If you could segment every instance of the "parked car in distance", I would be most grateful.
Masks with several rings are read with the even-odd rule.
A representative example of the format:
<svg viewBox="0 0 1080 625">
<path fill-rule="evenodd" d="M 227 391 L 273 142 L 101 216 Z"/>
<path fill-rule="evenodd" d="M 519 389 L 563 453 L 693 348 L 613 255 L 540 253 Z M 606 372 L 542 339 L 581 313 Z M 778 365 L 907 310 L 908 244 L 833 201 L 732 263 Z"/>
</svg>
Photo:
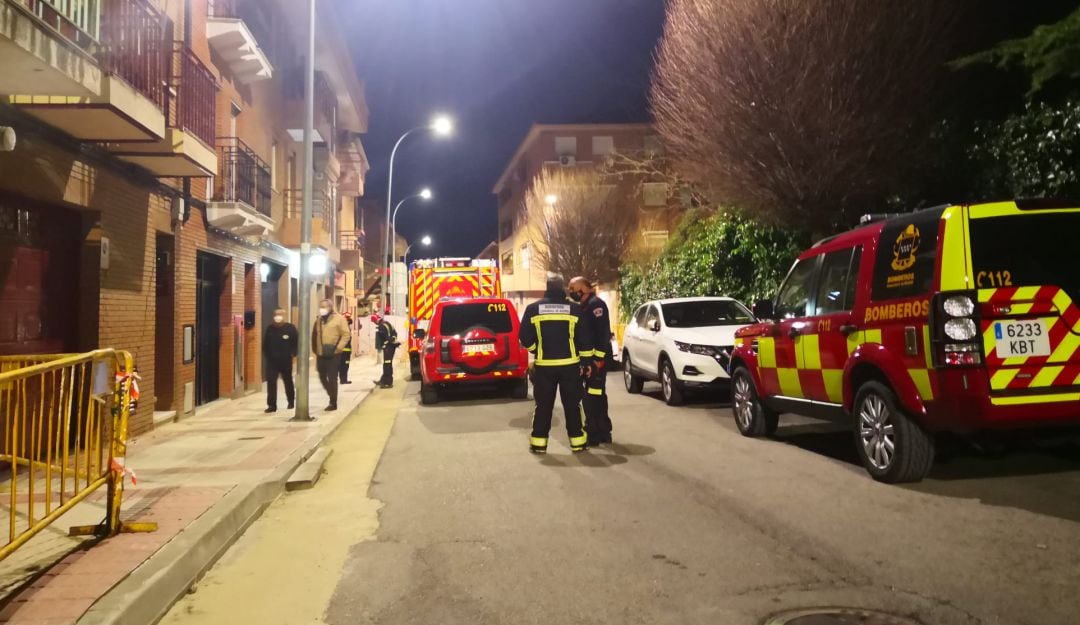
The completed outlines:
<svg viewBox="0 0 1080 625">
<path fill-rule="evenodd" d="M 421 403 L 432 404 L 439 402 L 441 391 L 448 387 L 462 385 L 495 384 L 505 387 L 514 399 L 526 399 L 528 395 L 528 377 L 529 353 L 519 343 L 520 320 L 511 301 L 502 298 L 482 297 L 447 299 L 437 302 L 428 329 L 415 329 L 415 338 L 422 340 L 421 367 Z"/>
<path fill-rule="evenodd" d="M 748 308 L 737 300 L 724 297 L 697 297 L 659 300 L 648 302 L 637 309 L 624 331 L 622 357 L 623 376 L 628 393 L 640 393 L 646 380 L 658 381 L 661 385 L 665 402 L 670 405 L 682 404 L 686 391 L 725 388 L 729 377 L 728 368 L 736 330 L 757 321 Z"/>
</svg>

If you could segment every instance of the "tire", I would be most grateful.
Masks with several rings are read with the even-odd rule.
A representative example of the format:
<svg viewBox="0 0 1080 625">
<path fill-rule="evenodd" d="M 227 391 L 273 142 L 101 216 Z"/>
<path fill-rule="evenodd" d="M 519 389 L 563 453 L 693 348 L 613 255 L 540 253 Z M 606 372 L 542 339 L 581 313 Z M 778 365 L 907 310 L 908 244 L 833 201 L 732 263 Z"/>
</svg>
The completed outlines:
<svg viewBox="0 0 1080 625">
<path fill-rule="evenodd" d="M 623 358 L 623 375 L 625 387 L 629 394 L 641 394 L 645 381 L 643 377 L 633 374 L 630 355 L 628 351 L 624 351 Z"/>
<path fill-rule="evenodd" d="M 858 390 L 854 404 L 854 439 L 859 457 L 867 471 L 875 480 L 890 484 L 921 481 L 929 472 L 932 467 L 935 453 L 935 441 L 933 435 L 928 432 L 901 408 L 893 391 L 885 385 L 874 381 L 863 384 Z"/>
<path fill-rule="evenodd" d="M 438 389 L 433 386 L 422 382 L 420 392 L 421 403 L 424 405 L 433 405 L 438 403 L 439 397 Z"/>
<path fill-rule="evenodd" d="M 744 367 L 737 367 L 733 374 L 731 384 L 732 410 L 736 425 L 740 433 L 747 437 L 773 436 L 778 428 L 779 420 L 779 414 L 765 406 L 760 400 L 751 373 Z"/>
<path fill-rule="evenodd" d="M 516 381 L 512 384 L 510 394 L 513 399 L 518 400 L 524 400 L 528 399 L 529 383 L 527 379 L 523 379 Z"/>
<path fill-rule="evenodd" d="M 410 376 L 412 381 L 421 381 L 421 371 L 419 358 L 419 354 L 412 353 L 410 356 Z"/>
<path fill-rule="evenodd" d="M 684 395 L 670 361 L 665 358 L 660 362 L 660 380 L 664 399 L 666 404 L 670 406 L 681 406 L 684 402 Z"/>
</svg>

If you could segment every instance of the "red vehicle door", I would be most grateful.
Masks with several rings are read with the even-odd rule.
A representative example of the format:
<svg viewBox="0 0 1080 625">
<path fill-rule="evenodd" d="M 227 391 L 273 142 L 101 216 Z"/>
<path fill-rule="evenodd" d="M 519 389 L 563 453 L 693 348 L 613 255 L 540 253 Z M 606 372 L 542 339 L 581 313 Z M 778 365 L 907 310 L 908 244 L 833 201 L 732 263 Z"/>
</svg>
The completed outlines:
<svg viewBox="0 0 1080 625">
<path fill-rule="evenodd" d="M 804 397 L 800 381 L 798 366 L 801 360 L 801 336 L 808 328 L 808 309 L 813 280 L 819 257 L 815 256 L 797 261 L 790 271 L 777 295 L 774 306 L 774 322 L 770 335 L 757 338 L 758 365 L 763 394 L 770 396 L 782 396 L 799 399 Z"/>
</svg>

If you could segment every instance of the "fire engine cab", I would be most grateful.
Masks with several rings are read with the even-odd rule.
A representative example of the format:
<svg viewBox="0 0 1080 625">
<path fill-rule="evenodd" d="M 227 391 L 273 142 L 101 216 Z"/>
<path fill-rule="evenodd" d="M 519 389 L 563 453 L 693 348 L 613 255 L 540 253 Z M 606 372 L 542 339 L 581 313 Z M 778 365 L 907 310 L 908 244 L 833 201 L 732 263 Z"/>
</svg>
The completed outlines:
<svg viewBox="0 0 1080 625">
<path fill-rule="evenodd" d="M 489 259 L 449 258 L 436 258 L 412 261 L 409 268 L 408 313 L 407 328 L 411 379 L 420 380 L 420 363 L 423 340 L 418 337 L 417 330 L 428 331 L 436 305 L 440 300 L 454 298 L 501 297 L 501 283 L 497 261 Z"/>
<path fill-rule="evenodd" d="M 773 301 L 758 303 L 754 314 L 765 322 L 739 329 L 731 362 L 734 419 L 745 436 L 771 435 L 777 428 L 780 413 L 794 413 L 849 422 L 859 457 L 872 478 L 886 482 L 919 481 L 931 470 L 938 432 L 976 435 L 986 431 L 1080 424 L 1080 271 L 1074 241 L 1080 230 L 1080 207 L 1043 200 L 938 207 L 907 214 L 865 218 L 863 227 L 820 242 L 798 257 Z"/>
</svg>

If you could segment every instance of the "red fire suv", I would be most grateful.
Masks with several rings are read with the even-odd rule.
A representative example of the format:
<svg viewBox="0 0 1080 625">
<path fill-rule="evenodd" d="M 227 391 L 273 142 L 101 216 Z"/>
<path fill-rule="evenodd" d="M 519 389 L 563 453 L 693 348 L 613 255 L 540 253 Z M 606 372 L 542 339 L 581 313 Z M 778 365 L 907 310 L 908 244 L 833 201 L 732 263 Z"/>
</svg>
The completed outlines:
<svg viewBox="0 0 1080 625">
<path fill-rule="evenodd" d="M 519 318 L 512 303 L 505 298 L 449 298 L 438 302 L 435 307 L 428 330 L 416 329 L 415 336 L 424 342 L 420 359 L 421 377 L 421 400 L 424 405 L 438 403 L 441 390 L 450 386 L 474 384 L 497 384 L 505 386 L 514 399 L 525 399 L 528 395 L 528 353 L 519 343 Z"/>
<path fill-rule="evenodd" d="M 1080 227 L 1080 207 L 1042 200 L 943 206 L 907 214 L 865 219 L 865 226 L 823 241 L 799 256 L 773 301 L 758 303 L 756 317 L 771 320 L 738 330 L 731 362 L 734 418 L 740 431 L 749 437 L 774 433 L 783 411 L 850 422 L 859 456 L 870 476 L 887 483 L 922 480 L 933 464 L 936 432 L 975 435 L 994 430 L 1080 425 L 1080 272 L 1074 242 Z"/>
</svg>

